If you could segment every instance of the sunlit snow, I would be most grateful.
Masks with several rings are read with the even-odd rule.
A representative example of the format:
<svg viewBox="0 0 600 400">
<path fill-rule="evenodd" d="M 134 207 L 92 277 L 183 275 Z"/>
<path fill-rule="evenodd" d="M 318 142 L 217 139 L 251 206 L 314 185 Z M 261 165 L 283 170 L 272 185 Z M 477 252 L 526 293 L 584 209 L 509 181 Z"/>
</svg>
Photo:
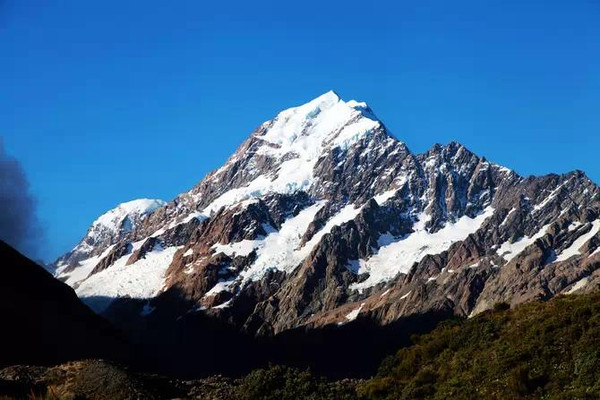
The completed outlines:
<svg viewBox="0 0 600 400">
<path fill-rule="evenodd" d="M 575 283 L 570 289 L 565 292 L 565 294 L 571 294 L 581 289 L 586 286 L 590 279 L 589 277 L 584 277 Z"/>
<path fill-rule="evenodd" d="M 80 261 L 77 267 L 75 267 L 72 271 L 68 272 L 64 272 L 66 265 L 62 265 L 57 268 L 56 273 L 57 277 L 58 276 L 65 281 L 64 282 L 71 286 L 75 285 L 79 282 L 87 278 L 92 271 L 98 263 L 100 261 L 106 256 L 110 253 L 114 246 L 110 245 L 101 255 L 91 257 L 87 259 Z"/>
<path fill-rule="evenodd" d="M 310 253 L 320 241 L 324 235 L 331 232 L 331 229 L 355 218 L 362 208 L 349 203 L 331 218 L 327 222 L 313 237 L 302 246 L 300 246 L 301 240 L 308 227 L 313 220 L 317 212 L 325 205 L 325 201 L 321 201 L 303 210 L 296 216 L 285 221 L 279 231 L 272 231 L 265 237 L 254 240 L 245 240 L 228 244 L 218 244 L 212 245 L 216 252 L 220 252 L 230 256 L 246 256 L 256 249 L 257 259 L 249 268 L 241 273 L 242 281 L 258 280 L 268 269 L 275 269 L 289 271 L 300 264 Z"/>
<path fill-rule="evenodd" d="M 353 321 L 357 318 L 361 311 L 364 305 L 364 303 L 361 303 L 359 307 L 353 310 L 345 316 L 345 318 L 348 322 Z"/>
<path fill-rule="evenodd" d="M 303 260 L 296 250 L 299 246 L 303 235 L 319 210 L 323 207 L 325 202 L 321 201 L 300 211 L 297 216 L 290 218 L 283 223 L 279 231 L 274 232 L 265 237 L 265 239 L 259 242 L 256 250 L 257 254 L 257 258 L 252 265 L 241 273 L 242 281 L 254 281 L 260 279 L 267 270 L 272 269 L 276 269 L 284 271 L 289 271 L 298 265 Z"/>
<path fill-rule="evenodd" d="M 538 231 L 537 233 L 530 237 L 525 236 L 512 243 L 509 241 L 505 242 L 498 248 L 497 253 L 500 256 L 507 262 L 509 262 L 525 250 L 528 246 L 532 245 L 535 241 L 541 238 L 545 235 L 550 223 Z"/>
<path fill-rule="evenodd" d="M 562 188 L 566 183 L 567 182 L 564 182 L 553 190 L 542 202 L 534 206 L 534 211 L 538 211 L 542 209 L 553 200 L 554 200 L 559 193 Z"/>
<path fill-rule="evenodd" d="M 92 275 L 81 283 L 76 289 L 77 294 L 93 309 L 97 312 L 102 312 L 110 303 L 114 299 L 118 297 L 129 297 L 139 299 L 146 299 L 154 297 L 164 285 L 164 275 L 172 260 L 175 253 L 180 247 L 171 247 L 164 249 L 159 246 L 153 250 L 147 253 L 145 257 L 130 265 L 125 265 L 131 254 L 124 256 L 117 260 L 111 267 Z"/>
<path fill-rule="evenodd" d="M 592 223 L 592 227 L 589 232 L 582 235 L 573 242 L 572 245 L 562 251 L 556 258 L 555 262 L 565 261 L 574 256 L 581 255 L 580 248 L 586 243 L 600 231 L 600 220 L 597 220 Z"/>
<path fill-rule="evenodd" d="M 404 237 L 396 238 L 388 234 L 382 235 L 379 239 L 379 251 L 367 260 L 359 260 L 358 274 L 368 273 L 369 277 L 365 281 L 354 284 L 350 288 L 360 291 L 392 278 L 401 273 L 408 273 L 414 264 L 420 262 L 426 255 L 437 254 L 447 250 L 454 243 L 465 239 L 480 228 L 482 224 L 494 211 L 492 207 L 487 207 L 484 212 L 474 218 L 464 216 L 454 223 L 448 223 L 445 227 L 434 233 L 427 232 L 425 226 L 428 216 L 421 214 L 418 221 L 413 228 L 414 232 Z"/>
<path fill-rule="evenodd" d="M 167 203 L 163 201 L 155 199 L 137 199 L 132 201 L 126 202 L 119 205 L 113 209 L 107 212 L 94 221 L 93 226 L 101 225 L 110 229 L 117 229 L 119 224 L 120 224 L 126 216 L 137 214 L 149 214 Z"/>
<path fill-rule="evenodd" d="M 224 206 L 229 206 L 246 199 L 259 197 L 269 193 L 292 193 L 310 188 L 314 181 L 313 169 L 315 164 L 326 148 L 338 147 L 342 149 L 346 149 L 361 138 L 369 136 L 381 123 L 365 110 L 367 105 L 351 101 L 345 103 L 333 92 L 329 92 L 304 105 L 283 111 L 273 120 L 273 124 L 260 138 L 266 142 L 257 152 L 277 159 L 287 155 L 294 155 L 280 165 L 276 176 L 260 176 L 245 186 L 228 191 L 210 203 L 201 213 L 207 216 Z"/>
</svg>

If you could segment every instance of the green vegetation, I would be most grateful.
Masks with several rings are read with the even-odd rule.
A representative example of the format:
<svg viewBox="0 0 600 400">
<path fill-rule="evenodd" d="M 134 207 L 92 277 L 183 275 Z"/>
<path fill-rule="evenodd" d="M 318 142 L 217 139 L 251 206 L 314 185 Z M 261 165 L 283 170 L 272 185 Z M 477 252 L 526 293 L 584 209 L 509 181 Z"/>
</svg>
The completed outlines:
<svg viewBox="0 0 600 400">
<path fill-rule="evenodd" d="M 301 371 L 296 369 L 278 366 L 267 369 L 256 370 L 242 379 L 234 390 L 234 399 L 245 400 L 295 400 L 299 399 L 314 400 L 329 399 L 350 400 L 356 398 L 355 384 L 351 381 L 331 382 L 316 378 L 307 371 Z"/>
<path fill-rule="evenodd" d="M 465 321 L 447 321 L 429 334 L 414 338 L 414 345 L 400 350 L 396 355 L 383 361 L 377 376 L 361 385 L 358 389 L 360 399 L 538 399 L 600 399 L 600 294 L 579 296 L 562 296 L 544 303 L 533 303 L 520 306 L 513 310 L 507 310 L 500 304 L 494 310 Z"/>
</svg>

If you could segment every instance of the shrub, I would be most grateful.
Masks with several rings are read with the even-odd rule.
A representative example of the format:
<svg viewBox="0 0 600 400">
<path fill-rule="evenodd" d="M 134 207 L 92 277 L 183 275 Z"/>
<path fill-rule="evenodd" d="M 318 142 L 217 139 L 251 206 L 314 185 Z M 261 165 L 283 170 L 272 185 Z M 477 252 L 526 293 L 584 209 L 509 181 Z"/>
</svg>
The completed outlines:
<svg viewBox="0 0 600 400">
<path fill-rule="evenodd" d="M 460 322 L 442 324 L 432 332 L 414 339 L 414 345 L 401 350 L 394 356 L 384 360 L 377 376 L 359 386 L 358 392 L 361 399 L 460 399 L 467 398 L 500 399 L 542 398 L 547 399 L 577 399 L 600 398 L 600 314 L 600 294 L 561 296 L 547 302 L 526 304 L 511 310 L 504 304 L 496 304 L 493 312 L 483 313 L 471 319 Z"/>
</svg>

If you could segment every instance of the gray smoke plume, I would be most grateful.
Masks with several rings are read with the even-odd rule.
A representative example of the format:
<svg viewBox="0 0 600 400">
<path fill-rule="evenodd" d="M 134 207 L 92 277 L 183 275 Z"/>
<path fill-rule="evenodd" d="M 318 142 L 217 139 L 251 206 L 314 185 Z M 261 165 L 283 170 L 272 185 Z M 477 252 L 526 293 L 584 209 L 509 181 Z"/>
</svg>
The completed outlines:
<svg viewBox="0 0 600 400">
<path fill-rule="evenodd" d="M 36 215 L 36 202 L 29 190 L 29 185 L 23 169 L 19 161 L 6 154 L 3 144 L 0 137 L 0 239 L 4 241 L 21 252 L 31 257 L 38 256 L 39 236 L 41 232 Z"/>
</svg>

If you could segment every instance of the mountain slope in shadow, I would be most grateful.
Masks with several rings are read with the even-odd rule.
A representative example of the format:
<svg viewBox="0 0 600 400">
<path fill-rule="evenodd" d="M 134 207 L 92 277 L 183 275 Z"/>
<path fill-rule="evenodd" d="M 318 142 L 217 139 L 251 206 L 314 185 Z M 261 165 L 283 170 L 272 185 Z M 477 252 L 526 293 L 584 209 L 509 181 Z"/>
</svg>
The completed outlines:
<svg viewBox="0 0 600 400">
<path fill-rule="evenodd" d="M 129 359 L 129 347 L 123 337 L 105 320 L 94 313 L 79 300 L 72 288 L 56 279 L 41 267 L 0 240 L 0 269 L 2 276 L 0 283 L 0 316 L 2 321 L 0 331 L 0 365 L 26 364 L 47 365 L 85 358 L 105 358 L 124 362 Z"/>
</svg>

